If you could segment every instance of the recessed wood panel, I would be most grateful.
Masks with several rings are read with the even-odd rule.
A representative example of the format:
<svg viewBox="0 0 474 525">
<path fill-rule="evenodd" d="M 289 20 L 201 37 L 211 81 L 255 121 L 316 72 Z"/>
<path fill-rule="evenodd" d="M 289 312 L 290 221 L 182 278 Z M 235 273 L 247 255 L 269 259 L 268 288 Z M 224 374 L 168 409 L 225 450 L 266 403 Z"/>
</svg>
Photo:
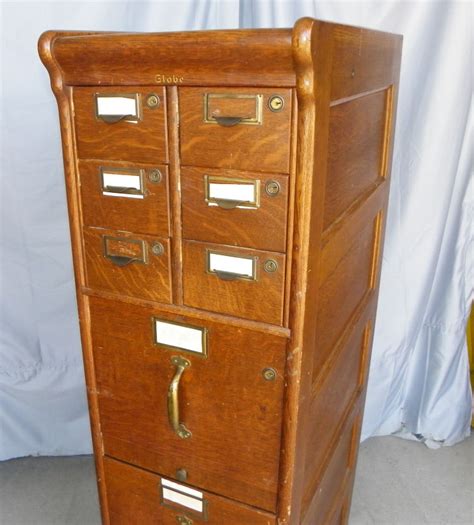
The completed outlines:
<svg viewBox="0 0 474 525">
<path fill-rule="evenodd" d="M 270 511 L 275 511 L 279 466 L 279 455 L 285 364 L 286 338 L 264 334 L 215 322 L 172 316 L 155 309 L 135 306 L 91 297 L 91 325 L 102 432 L 106 454 L 154 471 L 174 480 L 179 467 L 188 470 L 188 484 Z M 207 329 L 208 357 L 154 344 L 152 317 Z M 179 388 L 180 418 L 192 435 L 188 440 L 178 437 L 168 422 L 167 393 L 176 370 L 170 359 L 174 356 L 184 356 L 192 364 L 184 371 Z M 263 371 L 269 367 L 276 371 L 275 381 L 264 380 Z"/>
<path fill-rule="evenodd" d="M 357 431 L 358 419 L 356 419 L 356 423 L 339 436 L 339 441 L 316 491 L 311 494 L 313 496 L 309 504 L 303 504 L 303 509 L 307 508 L 302 521 L 302 525 L 325 525 L 331 522 L 330 518 L 330 514 L 334 507 L 342 504 L 345 488 L 352 466 L 350 462 L 353 447 L 358 445 L 354 442 L 354 437 Z"/>
<path fill-rule="evenodd" d="M 328 157 L 328 174 L 326 184 L 324 219 L 324 229 L 328 228 L 337 219 L 359 198 L 378 183 L 383 175 L 383 161 L 385 138 L 386 106 L 387 90 L 376 93 L 342 103 L 330 108 L 330 114 Z"/>
<path fill-rule="evenodd" d="M 282 325 L 284 298 L 285 264 L 286 258 L 283 254 L 258 250 L 253 250 L 222 245 L 208 244 L 198 242 L 184 241 L 183 246 L 183 270 L 184 304 L 194 307 L 278 325 Z M 255 279 L 238 278 L 229 281 L 226 275 L 220 276 L 216 273 L 209 273 L 208 268 L 208 253 L 214 253 L 241 258 L 253 258 Z M 276 266 L 275 271 L 266 271 L 265 266 L 271 260 Z"/>
<path fill-rule="evenodd" d="M 282 173 L 288 173 L 290 160 L 290 132 L 292 103 L 291 90 L 278 88 L 273 89 L 231 88 L 179 88 L 181 161 L 183 165 Z M 206 114 L 210 117 L 247 118 L 255 115 L 255 108 L 250 115 L 247 100 L 242 99 L 245 103 L 239 106 L 239 98 L 234 98 L 232 104 L 215 105 L 206 109 L 206 98 L 210 95 L 233 97 L 247 96 L 261 97 L 261 117 L 259 123 L 249 123 L 243 122 L 228 126 L 219 125 L 215 122 L 205 122 Z M 269 109 L 269 98 L 275 94 L 282 96 L 283 104 L 281 111 L 275 112 Z"/>
<path fill-rule="evenodd" d="M 320 380 L 314 385 L 310 411 L 312 418 L 308 433 L 308 448 L 311 452 L 308 456 L 305 472 L 306 486 L 306 493 L 312 494 L 316 489 L 318 477 L 326 455 L 337 436 L 337 432 L 341 427 L 351 408 L 357 400 L 360 393 L 364 376 L 363 369 L 370 341 L 371 321 L 367 321 L 365 314 L 359 320 L 349 338 L 341 344 L 324 378 Z"/>
<path fill-rule="evenodd" d="M 313 362 L 313 379 L 315 379 L 333 350 L 352 316 L 367 296 L 373 285 L 374 266 L 377 262 L 377 258 L 380 224 L 380 214 L 365 223 L 367 224 L 356 235 L 346 239 L 348 244 L 340 245 L 341 238 L 335 237 L 329 240 L 323 250 L 322 255 L 320 297 L 320 304 L 317 321 L 318 331 L 318 342 Z M 350 229 L 355 223 L 348 222 L 345 229 Z M 335 244 L 339 245 L 336 250 Z"/>
<path fill-rule="evenodd" d="M 169 236 L 168 172 L 167 166 L 162 165 L 125 164 L 107 161 L 79 161 L 83 217 L 84 225 L 101 227 L 118 230 L 122 230 L 165 237 Z M 110 195 L 104 194 L 101 178 L 101 169 L 105 169 L 110 172 L 124 170 L 133 170 L 138 171 L 142 180 L 143 194 L 140 198 L 133 198 L 118 194 Z M 157 182 L 150 181 L 150 174 L 157 169 L 161 172 L 161 180 Z"/>
<path fill-rule="evenodd" d="M 219 170 L 183 167 L 181 171 L 183 228 L 183 237 L 187 239 L 268 250 L 282 252 L 286 252 L 286 226 L 288 203 L 288 177 L 280 175 L 271 175 L 229 170 Z M 254 208 L 246 207 L 225 208 L 215 205 L 211 206 L 206 202 L 205 187 L 205 175 L 218 179 L 254 182 L 258 185 L 259 202 Z M 269 194 L 266 189 L 267 184 L 276 183 L 279 188 L 276 195 Z"/>
<path fill-rule="evenodd" d="M 161 477 L 155 474 L 106 457 L 104 462 L 108 504 L 112 518 L 110 522 L 114 525 L 128 525 L 135 524 L 146 525 L 150 524 L 169 525 L 178 525 L 177 516 L 187 516 L 191 519 L 193 524 L 218 525 L 274 525 L 275 517 L 268 513 L 242 505 L 230 500 L 208 493 L 204 493 L 204 497 L 207 503 L 207 519 L 197 518 L 195 514 L 163 506 L 160 501 L 159 487 Z"/>
<path fill-rule="evenodd" d="M 81 159 L 99 159 L 125 161 L 139 163 L 168 163 L 166 120 L 166 98 L 165 89 L 159 86 L 141 87 L 106 87 L 76 87 L 73 92 L 78 156 Z M 115 94 L 137 94 L 140 107 L 141 119 L 137 122 L 131 122 L 124 120 L 113 123 L 104 122 L 96 117 L 95 97 L 98 93 L 106 95 Z M 150 93 L 158 95 L 160 102 L 158 107 L 149 108 L 145 100 Z"/>
<path fill-rule="evenodd" d="M 122 295 L 169 303 L 171 302 L 170 257 L 169 241 L 166 239 L 125 232 L 120 232 L 98 228 L 84 228 L 85 257 L 87 280 L 87 286 L 97 290 L 103 290 Z M 145 262 L 136 261 L 122 266 L 123 260 L 119 260 L 117 265 L 111 257 L 105 257 L 105 243 L 109 238 L 109 255 L 121 257 L 130 257 L 140 259 L 144 254 Z M 157 255 L 153 253 L 153 248 L 158 242 L 163 248 L 163 253 Z"/>
</svg>

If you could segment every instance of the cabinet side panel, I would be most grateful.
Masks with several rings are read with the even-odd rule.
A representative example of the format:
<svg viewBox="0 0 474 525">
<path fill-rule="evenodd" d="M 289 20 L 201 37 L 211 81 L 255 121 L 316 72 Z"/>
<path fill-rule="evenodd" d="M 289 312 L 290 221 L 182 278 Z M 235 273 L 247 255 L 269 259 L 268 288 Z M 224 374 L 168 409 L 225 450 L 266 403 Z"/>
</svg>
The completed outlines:
<svg viewBox="0 0 474 525">
<path fill-rule="evenodd" d="M 315 325 L 316 337 L 312 348 L 306 348 L 312 355 L 310 398 L 306 428 L 305 466 L 300 519 L 302 523 L 325 524 L 334 521 L 346 522 L 357 452 L 377 301 L 382 246 L 389 187 L 389 170 L 393 137 L 401 42 L 398 36 L 332 25 L 331 98 L 328 109 L 326 164 L 322 229 L 319 244 L 312 247 L 319 252 L 319 265 L 315 281 L 317 292 Z"/>
</svg>

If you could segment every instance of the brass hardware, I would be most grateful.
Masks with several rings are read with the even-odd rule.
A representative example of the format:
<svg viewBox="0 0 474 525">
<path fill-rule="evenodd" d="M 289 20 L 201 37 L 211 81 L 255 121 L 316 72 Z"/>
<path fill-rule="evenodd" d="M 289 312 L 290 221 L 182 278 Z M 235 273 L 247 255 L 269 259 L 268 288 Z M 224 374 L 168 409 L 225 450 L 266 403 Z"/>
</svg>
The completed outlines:
<svg viewBox="0 0 474 525">
<path fill-rule="evenodd" d="M 115 265 L 119 267 L 123 267 L 133 263 L 148 264 L 146 243 L 142 240 L 136 239 L 130 239 L 126 237 L 115 237 L 104 235 L 103 238 L 103 255 Z M 119 248 L 123 251 L 114 251 L 113 243 L 116 243 L 118 248 Z"/>
<path fill-rule="evenodd" d="M 257 266 L 258 256 L 238 256 L 226 253 L 222 253 L 207 249 L 206 252 L 206 273 L 210 274 L 215 275 L 221 279 L 226 281 L 241 280 L 247 280 L 254 281 L 258 280 L 257 277 Z M 234 257 L 238 259 L 248 259 L 252 261 L 252 275 L 248 275 L 244 274 L 231 272 L 223 270 L 219 270 L 211 269 L 211 255 L 220 255 L 228 257 Z"/>
<path fill-rule="evenodd" d="M 146 98 L 146 103 L 149 108 L 153 109 L 157 108 L 160 104 L 160 99 L 158 95 L 154 94 L 148 94 Z"/>
<path fill-rule="evenodd" d="M 152 253 L 157 256 L 159 256 L 163 254 L 164 252 L 164 247 L 161 243 L 157 241 L 158 242 L 154 242 L 151 248 Z"/>
<path fill-rule="evenodd" d="M 148 174 L 148 178 L 150 182 L 154 183 L 158 183 L 162 181 L 162 174 L 160 170 L 158 169 L 152 169 Z"/>
<path fill-rule="evenodd" d="M 281 189 L 280 185 L 277 181 L 273 180 L 268 180 L 265 186 L 265 190 L 268 195 L 273 197 L 274 196 L 278 195 Z"/>
<path fill-rule="evenodd" d="M 268 273 L 272 273 L 278 270 L 278 263 L 273 259 L 269 259 L 264 262 L 264 270 Z"/>
<path fill-rule="evenodd" d="M 206 328 L 194 326 L 189 324 L 172 321 L 165 319 L 161 319 L 156 317 L 152 317 L 153 343 L 157 346 L 167 349 L 178 350 L 183 352 L 187 352 L 198 357 L 207 358 L 208 352 L 208 331 Z M 181 346 L 176 346 L 159 342 L 158 343 L 157 325 L 157 321 L 159 322 L 200 331 L 201 333 L 201 343 L 202 351 L 200 352 Z"/>
<path fill-rule="evenodd" d="M 215 204 L 221 208 L 228 210 L 238 208 L 248 208 L 255 209 L 260 207 L 260 180 L 256 179 L 252 180 L 246 179 L 227 177 L 204 175 L 204 184 L 205 202 L 208 204 Z M 224 198 L 212 197 L 210 194 L 210 188 L 211 184 L 231 184 L 240 185 L 238 184 L 253 186 L 254 199 L 249 201 L 235 200 Z"/>
<path fill-rule="evenodd" d="M 185 468 L 178 468 L 176 472 L 176 479 L 179 481 L 184 482 L 187 480 L 188 474 Z"/>
<path fill-rule="evenodd" d="M 261 125 L 263 116 L 263 95 L 239 94 L 234 94 L 220 93 L 220 94 L 204 93 L 204 123 L 217 124 L 222 126 L 229 127 L 239 124 L 254 125 Z M 220 116 L 210 115 L 209 112 L 210 101 L 214 99 L 255 99 L 255 116 L 248 117 L 234 116 Z"/>
<path fill-rule="evenodd" d="M 278 112 L 282 110 L 284 106 L 284 98 L 278 95 L 273 95 L 269 98 L 268 103 L 269 109 L 273 112 Z"/>
<path fill-rule="evenodd" d="M 262 374 L 265 380 L 267 381 L 271 381 L 275 380 L 276 376 L 276 371 L 272 368 L 265 368 L 262 372 Z"/>
<path fill-rule="evenodd" d="M 192 434 L 180 420 L 179 411 L 179 386 L 180 380 L 185 370 L 191 366 L 191 362 L 188 360 L 180 356 L 173 356 L 171 359 L 172 364 L 176 367 L 175 374 L 170 384 L 168 391 L 168 417 L 170 425 L 174 431 L 180 438 L 185 439 L 191 438 Z"/>
<path fill-rule="evenodd" d="M 193 525 L 193 520 L 183 515 L 177 515 L 176 518 L 178 524 L 181 525 Z"/>
<path fill-rule="evenodd" d="M 243 117 L 233 117 L 217 116 L 213 116 L 214 120 L 220 125 L 224 127 L 231 127 L 236 125 L 242 122 L 243 121 Z"/>
<path fill-rule="evenodd" d="M 143 171 L 142 169 L 125 168 L 114 167 L 110 168 L 101 166 L 99 170 L 102 193 L 111 193 L 129 195 L 139 195 L 144 196 Z M 139 181 L 139 188 L 123 186 L 110 186 L 105 183 L 105 174 L 111 174 L 121 176 L 131 176 L 138 177 Z"/>
<path fill-rule="evenodd" d="M 132 122 L 139 122 L 142 118 L 141 106 L 140 101 L 141 101 L 139 93 L 95 93 L 94 96 L 95 104 L 94 104 L 96 120 L 101 120 L 106 123 L 111 124 L 117 123 L 121 121 Z M 129 98 L 135 100 L 136 114 L 127 114 L 115 115 L 99 114 L 99 106 L 98 99 L 101 98 Z"/>
</svg>

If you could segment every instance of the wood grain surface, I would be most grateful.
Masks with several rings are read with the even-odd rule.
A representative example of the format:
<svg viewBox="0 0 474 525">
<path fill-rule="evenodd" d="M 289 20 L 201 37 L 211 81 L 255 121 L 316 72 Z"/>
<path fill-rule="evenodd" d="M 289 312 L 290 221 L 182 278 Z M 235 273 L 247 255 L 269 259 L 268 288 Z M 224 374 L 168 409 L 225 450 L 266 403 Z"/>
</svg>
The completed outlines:
<svg viewBox="0 0 474 525">
<path fill-rule="evenodd" d="M 284 293 L 285 256 L 279 253 L 203 243 L 191 241 L 184 241 L 183 245 L 184 257 L 183 273 L 184 291 L 184 304 L 197 308 L 219 312 L 278 325 L 282 324 Z M 240 279 L 232 281 L 223 280 L 216 275 L 207 273 L 207 250 L 226 255 L 246 257 L 256 257 L 257 280 Z M 277 271 L 268 274 L 264 269 L 264 265 L 267 260 L 274 260 L 278 265 Z"/>
<path fill-rule="evenodd" d="M 150 165 L 112 161 L 79 161 L 79 173 L 81 188 L 81 196 L 84 225 L 119 230 L 129 230 L 142 234 L 156 235 L 162 237 L 168 237 L 170 233 L 169 222 L 168 169 L 166 165 Z M 101 182 L 100 171 L 102 167 L 111 172 L 122 169 L 143 169 L 143 181 L 144 197 L 139 199 L 125 197 L 104 195 Z M 158 168 L 162 176 L 162 180 L 157 183 L 150 181 L 149 177 L 151 172 Z"/>
<path fill-rule="evenodd" d="M 283 175 L 266 174 L 229 170 L 204 168 L 184 167 L 181 172 L 182 205 L 183 221 L 183 237 L 187 239 L 273 251 L 284 253 L 286 249 L 286 227 L 288 208 L 288 177 Z M 205 175 L 217 177 L 236 179 L 248 181 L 256 181 L 260 188 L 260 205 L 257 209 L 245 208 L 224 209 L 218 206 L 209 206 L 205 199 Z M 272 196 L 265 191 L 266 184 L 274 180 L 280 187 L 279 194 Z"/>
<path fill-rule="evenodd" d="M 169 241 L 165 239 L 126 232 L 120 232 L 98 228 L 84 228 L 85 261 L 87 276 L 87 285 L 93 288 L 112 292 L 118 295 L 132 296 L 166 303 L 171 301 L 170 256 Z M 108 258 L 104 256 L 104 236 L 108 236 L 114 239 L 122 239 L 120 247 L 115 243 L 116 249 L 110 254 L 126 256 L 136 256 L 137 252 L 134 241 L 143 241 L 147 255 L 146 263 L 134 262 L 122 267 L 116 265 Z M 158 241 L 164 248 L 163 254 L 155 255 L 152 251 L 152 247 Z M 133 242 L 127 244 L 127 240 Z"/>
<path fill-rule="evenodd" d="M 148 524 L 171 525 L 177 525 L 177 516 L 186 516 L 191 519 L 193 524 L 212 525 L 275 525 L 275 517 L 268 513 L 246 506 L 211 493 L 204 492 L 204 498 L 207 503 L 208 515 L 207 519 L 196 518 L 196 513 L 184 510 L 169 508 L 160 504 L 159 489 L 161 479 L 158 475 L 106 457 L 105 462 L 105 473 L 108 490 L 108 503 L 114 525 Z"/>
<path fill-rule="evenodd" d="M 159 164 L 168 162 L 165 89 L 161 87 L 106 87 L 86 87 L 74 88 L 74 99 L 75 125 L 77 137 L 77 154 L 80 159 L 89 159 L 114 160 L 141 163 Z M 96 118 L 95 111 L 95 93 L 108 94 L 139 94 L 141 103 L 143 116 L 139 122 L 120 121 L 115 123 L 107 123 Z M 160 99 L 160 107 L 148 108 L 146 104 L 146 96 L 151 93 L 156 93 Z"/>
<path fill-rule="evenodd" d="M 183 165 L 206 167 L 215 167 L 265 172 L 288 173 L 290 157 L 291 91 L 287 89 L 213 88 L 189 88 L 179 88 L 180 121 L 181 161 Z M 262 112 L 262 121 L 260 125 L 239 124 L 229 127 L 204 122 L 204 101 L 207 94 L 232 95 L 263 95 Z M 275 94 L 280 95 L 284 100 L 283 109 L 279 112 L 272 112 L 268 106 L 269 97 Z M 246 116 L 248 111 L 247 103 L 241 109 L 235 103 L 232 108 L 235 113 L 221 116 L 236 117 Z M 224 107 L 222 113 L 229 108 Z"/>
<path fill-rule="evenodd" d="M 157 308 L 143 308 L 91 297 L 91 325 L 101 418 L 101 426 L 106 454 L 154 471 L 175 479 L 177 468 L 187 469 L 189 484 L 274 512 L 276 503 L 285 363 L 286 338 L 260 334 L 247 330 L 231 328 L 224 324 L 166 315 Z M 208 357 L 154 344 L 152 321 L 153 317 L 208 329 Z M 192 366 L 184 372 L 180 386 L 181 419 L 193 435 L 190 439 L 180 439 L 168 424 L 167 391 L 175 372 L 170 357 L 180 355 L 190 360 Z M 269 367 L 276 371 L 276 380 L 266 381 L 261 372 Z"/>
</svg>

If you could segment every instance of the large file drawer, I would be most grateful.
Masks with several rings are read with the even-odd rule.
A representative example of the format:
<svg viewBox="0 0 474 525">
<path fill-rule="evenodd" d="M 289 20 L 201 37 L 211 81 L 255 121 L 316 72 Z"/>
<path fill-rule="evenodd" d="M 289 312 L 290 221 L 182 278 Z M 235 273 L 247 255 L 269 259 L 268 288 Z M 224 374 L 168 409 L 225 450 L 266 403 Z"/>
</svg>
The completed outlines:
<svg viewBox="0 0 474 525">
<path fill-rule="evenodd" d="M 286 338 L 214 322 L 185 318 L 163 313 L 159 309 L 136 306 L 92 297 L 90 301 L 92 336 L 102 432 L 106 454 L 175 479 L 179 471 L 186 470 L 188 484 L 270 511 L 275 512 L 279 467 L 279 457 L 285 365 Z M 169 392 L 174 379 L 176 388 L 180 427 L 185 432 L 179 435 L 170 422 Z M 188 366 L 180 372 L 180 363 L 188 361 Z"/>
<path fill-rule="evenodd" d="M 201 493 L 205 512 L 201 513 L 181 504 L 168 501 L 162 498 L 162 483 L 167 482 L 157 475 L 106 457 L 104 461 L 106 483 L 108 488 L 107 495 L 111 520 L 112 525 L 205 525 L 275 525 L 275 517 L 270 514 L 209 493 Z"/>
</svg>

